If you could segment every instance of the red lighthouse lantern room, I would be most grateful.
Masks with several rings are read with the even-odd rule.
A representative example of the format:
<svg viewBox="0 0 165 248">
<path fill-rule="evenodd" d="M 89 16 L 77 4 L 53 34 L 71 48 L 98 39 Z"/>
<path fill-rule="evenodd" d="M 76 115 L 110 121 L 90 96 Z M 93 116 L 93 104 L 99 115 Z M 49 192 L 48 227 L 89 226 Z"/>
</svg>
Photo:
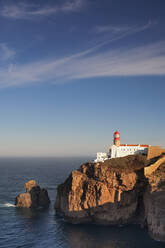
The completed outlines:
<svg viewBox="0 0 165 248">
<path fill-rule="evenodd" d="M 117 130 L 115 133 L 114 131 L 114 145 L 119 146 L 120 146 L 120 134 Z"/>
</svg>

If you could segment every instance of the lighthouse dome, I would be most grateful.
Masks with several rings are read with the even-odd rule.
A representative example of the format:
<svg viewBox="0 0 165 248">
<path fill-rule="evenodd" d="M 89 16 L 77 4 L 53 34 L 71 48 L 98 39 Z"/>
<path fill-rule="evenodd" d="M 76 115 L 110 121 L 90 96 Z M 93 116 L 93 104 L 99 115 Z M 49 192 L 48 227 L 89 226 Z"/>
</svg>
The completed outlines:
<svg viewBox="0 0 165 248">
<path fill-rule="evenodd" d="M 119 138 L 120 137 L 120 133 L 117 131 L 115 132 L 114 133 L 114 138 Z"/>
</svg>

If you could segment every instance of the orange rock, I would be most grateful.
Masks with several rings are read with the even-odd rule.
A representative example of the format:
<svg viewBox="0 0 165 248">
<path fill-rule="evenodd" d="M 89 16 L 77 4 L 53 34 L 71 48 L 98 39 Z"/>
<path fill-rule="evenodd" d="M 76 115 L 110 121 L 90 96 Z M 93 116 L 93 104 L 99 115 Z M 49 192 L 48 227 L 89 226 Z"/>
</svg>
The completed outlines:
<svg viewBox="0 0 165 248">
<path fill-rule="evenodd" d="M 129 223 L 133 219 L 137 209 L 139 196 L 138 192 L 143 189 L 144 185 L 139 183 L 139 177 L 142 177 L 144 179 L 143 169 L 136 171 L 131 170 L 128 172 L 124 172 L 123 168 L 120 173 L 119 170 L 115 170 L 106 163 L 89 163 L 82 165 L 80 169 L 72 172 L 68 179 L 63 184 L 58 187 L 57 197 L 55 205 L 55 209 L 59 212 L 64 214 L 65 218 L 71 222 L 93 222 L 105 224 L 118 224 Z M 131 160 L 129 157 L 129 161 Z"/>
<path fill-rule="evenodd" d="M 154 239 L 165 241 L 165 216 L 164 212 L 165 200 L 165 164 L 164 160 L 158 160 L 163 164 L 159 164 L 151 173 L 146 175 L 146 169 L 151 170 L 154 165 L 152 164 L 145 168 L 145 158 L 134 155 L 123 158 L 110 160 L 103 163 L 87 163 L 82 165 L 79 170 L 73 171 L 64 183 L 58 186 L 57 195 L 55 206 L 56 211 L 62 213 L 67 221 L 74 223 L 92 222 L 101 224 L 116 225 L 131 223 L 137 223 L 143 226 L 147 225 L 150 234 Z"/>
<path fill-rule="evenodd" d="M 41 189 L 37 184 L 35 180 L 31 180 L 26 183 L 25 184 L 26 193 L 21 194 L 16 197 L 15 203 L 16 207 L 31 208 L 36 208 L 41 207 L 46 208 L 49 206 L 50 202 L 50 201 L 47 190 L 45 189 Z"/>
<path fill-rule="evenodd" d="M 26 192 L 30 192 L 30 191 L 32 188 L 37 186 L 37 184 L 35 180 L 30 180 L 26 183 L 25 183 L 24 187 L 25 187 Z"/>
</svg>

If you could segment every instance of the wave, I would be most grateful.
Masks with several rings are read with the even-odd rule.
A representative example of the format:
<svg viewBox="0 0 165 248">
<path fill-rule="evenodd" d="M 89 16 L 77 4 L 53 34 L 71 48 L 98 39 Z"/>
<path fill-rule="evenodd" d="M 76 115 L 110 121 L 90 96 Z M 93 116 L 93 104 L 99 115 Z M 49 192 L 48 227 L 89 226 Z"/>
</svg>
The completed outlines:
<svg viewBox="0 0 165 248">
<path fill-rule="evenodd" d="M 15 207 L 15 205 L 10 203 L 3 203 L 5 204 L 0 204 L 0 207 Z"/>
</svg>

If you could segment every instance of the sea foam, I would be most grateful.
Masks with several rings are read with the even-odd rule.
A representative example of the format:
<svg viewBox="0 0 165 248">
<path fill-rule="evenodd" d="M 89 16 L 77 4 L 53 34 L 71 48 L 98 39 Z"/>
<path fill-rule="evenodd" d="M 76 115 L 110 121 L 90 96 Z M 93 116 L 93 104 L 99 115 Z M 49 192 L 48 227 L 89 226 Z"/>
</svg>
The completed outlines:
<svg viewBox="0 0 165 248">
<path fill-rule="evenodd" d="M 0 207 L 15 207 L 15 205 L 10 203 L 3 203 L 5 204 L 0 204 Z"/>
</svg>

